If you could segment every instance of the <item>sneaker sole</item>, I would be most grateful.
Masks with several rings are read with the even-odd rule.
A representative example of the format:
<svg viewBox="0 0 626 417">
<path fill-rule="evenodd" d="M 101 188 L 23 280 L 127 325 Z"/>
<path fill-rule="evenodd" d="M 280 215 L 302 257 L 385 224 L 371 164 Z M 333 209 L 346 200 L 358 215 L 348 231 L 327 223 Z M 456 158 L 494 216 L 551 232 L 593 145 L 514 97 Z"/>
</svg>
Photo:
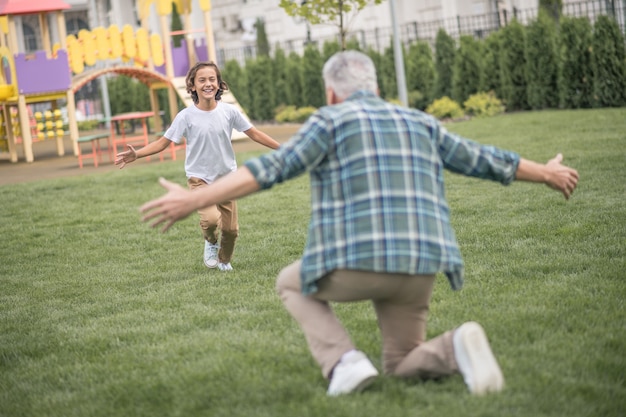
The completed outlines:
<svg viewBox="0 0 626 417">
<path fill-rule="evenodd" d="M 478 323 L 473 322 L 469 322 L 462 325 L 459 341 L 462 346 L 464 354 L 457 360 L 461 369 L 469 370 L 472 376 L 472 385 L 468 387 L 471 393 L 475 395 L 482 395 L 491 392 L 500 392 L 504 387 L 504 380 L 502 372 L 492 351 L 485 333 L 483 329 Z"/>
<path fill-rule="evenodd" d="M 368 370 L 363 372 L 363 374 L 359 376 L 359 381 L 354 387 L 346 388 L 340 391 L 328 391 L 326 395 L 332 396 L 336 396 L 360 392 L 364 390 L 368 387 L 375 381 L 379 374 L 375 368 L 372 370 Z"/>
<path fill-rule="evenodd" d="M 212 265 L 205 261 L 204 263 L 207 268 L 212 269 L 217 268 L 218 264 L 216 261 L 214 265 Z"/>
<path fill-rule="evenodd" d="M 377 374 L 369 376 L 360 382 L 351 392 L 361 392 L 370 386 L 376 379 L 378 375 L 379 374 Z"/>
</svg>

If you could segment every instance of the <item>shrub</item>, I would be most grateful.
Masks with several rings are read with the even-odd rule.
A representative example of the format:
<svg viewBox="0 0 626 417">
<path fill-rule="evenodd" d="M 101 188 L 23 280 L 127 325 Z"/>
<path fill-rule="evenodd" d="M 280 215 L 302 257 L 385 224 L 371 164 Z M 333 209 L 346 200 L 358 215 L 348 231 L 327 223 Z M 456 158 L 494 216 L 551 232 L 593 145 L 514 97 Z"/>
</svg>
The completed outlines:
<svg viewBox="0 0 626 417">
<path fill-rule="evenodd" d="M 413 90 L 408 92 L 408 106 L 416 109 L 423 110 L 427 107 L 428 103 L 428 97 L 418 90 Z"/>
<path fill-rule="evenodd" d="M 84 121 L 81 121 L 77 122 L 77 126 L 79 131 L 89 131 L 94 130 L 100 127 L 101 121 L 99 120 L 88 120 Z"/>
<path fill-rule="evenodd" d="M 432 104 L 427 107 L 426 112 L 430 114 L 439 119 L 447 119 L 445 118 L 457 119 L 463 117 L 465 115 L 463 110 L 459 104 L 448 97 L 445 96 L 441 98 L 436 100 Z"/>
<path fill-rule="evenodd" d="M 277 109 L 275 118 L 276 122 L 283 123 L 302 123 L 306 121 L 317 109 L 314 107 L 307 107 L 297 108 L 294 106 L 283 106 Z"/>
<path fill-rule="evenodd" d="M 304 107 L 297 109 L 296 114 L 296 118 L 295 122 L 300 123 L 302 123 L 306 121 L 317 109 L 314 107 L 306 106 L 308 107 Z"/>
<path fill-rule="evenodd" d="M 465 111 L 471 115 L 478 117 L 483 117 L 494 116 L 505 112 L 505 108 L 501 101 L 497 98 L 493 92 L 485 93 L 487 92 L 482 92 L 470 96 L 463 104 Z"/>
<path fill-rule="evenodd" d="M 291 105 L 289 106 L 282 106 L 277 109 L 276 108 L 275 121 L 280 123 L 291 122 L 296 118 L 296 107 Z"/>
</svg>

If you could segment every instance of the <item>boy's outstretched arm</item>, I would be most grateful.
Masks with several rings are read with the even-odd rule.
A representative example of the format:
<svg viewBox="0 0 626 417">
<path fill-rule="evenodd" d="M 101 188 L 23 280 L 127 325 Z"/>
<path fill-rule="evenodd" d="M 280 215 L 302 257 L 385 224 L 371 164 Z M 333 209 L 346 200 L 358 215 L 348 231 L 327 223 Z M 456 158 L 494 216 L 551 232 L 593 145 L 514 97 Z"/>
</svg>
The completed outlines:
<svg viewBox="0 0 626 417">
<path fill-rule="evenodd" d="M 249 137 L 249 138 L 258 143 L 272 149 L 277 149 L 280 145 L 278 142 L 265 133 L 259 130 L 255 127 L 253 127 L 243 132 Z"/>
<path fill-rule="evenodd" d="M 160 138 L 137 150 L 131 145 L 127 145 L 129 150 L 118 153 L 114 162 L 115 165 L 119 165 L 120 169 L 124 168 L 126 164 L 128 164 L 140 158 L 149 156 L 163 151 L 171 144 L 170 140 L 163 136 Z"/>
<path fill-rule="evenodd" d="M 516 173 L 516 180 L 543 183 L 553 189 L 561 192 L 567 200 L 570 197 L 576 188 L 579 177 L 578 172 L 574 169 L 566 166 L 561 163 L 563 159 L 562 154 L 557 154 L 556 157 L 550 160 L 545 164 L 536 163 L 536 162 L 521 158 Z"/>
</svg>

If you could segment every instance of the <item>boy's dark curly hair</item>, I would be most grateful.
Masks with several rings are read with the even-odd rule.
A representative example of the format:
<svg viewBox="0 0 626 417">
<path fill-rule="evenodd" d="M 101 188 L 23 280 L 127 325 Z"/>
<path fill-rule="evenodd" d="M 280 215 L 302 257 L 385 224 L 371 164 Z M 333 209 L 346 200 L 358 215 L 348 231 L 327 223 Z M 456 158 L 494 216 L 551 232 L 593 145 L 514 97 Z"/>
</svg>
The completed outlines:
<svg viewBox="0 0 626 417">
<path fill-rule="evenodd" d="M 189 70 L 186 79 L 186 90 L 191 96 L 195 104 L 197 104 L 199 100 L 197 93 L 198 92 L 192 91 L 194 84 L 197 71 L 202 68 L 207 67 L 212 67 L 215 71 L 217 76 L 218 82 L 218 90 L 215 96 L 215 100 L 218 101 L 220 100 L 223 92 L 229 89 L 228 85 L 222 78 L 221 73 L 218 67 L 215 63 L 211 62 L 198 62 Z"/>
</svg>

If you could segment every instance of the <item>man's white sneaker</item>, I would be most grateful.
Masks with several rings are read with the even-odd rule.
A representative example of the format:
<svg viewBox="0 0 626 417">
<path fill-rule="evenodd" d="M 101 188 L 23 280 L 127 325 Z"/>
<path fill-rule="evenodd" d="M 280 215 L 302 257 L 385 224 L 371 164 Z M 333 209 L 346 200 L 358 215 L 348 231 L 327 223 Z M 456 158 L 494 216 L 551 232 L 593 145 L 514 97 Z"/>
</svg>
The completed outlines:
<svg viewBox="0 0 626 417">
<path fill-rule="evenodd" d="M 205 240 L 204 257 L 204 264 L 209 268 L 216 268 L 218 265 L 218 256 L 219 244 L 212 244 Z"/>
<path fill-rule="evenodd" d="M 218 265 L 219 270 L 225 272 L 234 270 L 230 263 L 226 263 L 226 264 L 220 262 Z"/>
<path fill-rule="evenodd" d="M 453 338 L 454 353 L 459 369 L 470 392 L 476 395 L 481 395 L 490 392 L 496 392 L 501 391 L 504 387 L 504 380 L 503 375 L 495 357 L 492 352 L 487 337 L 481 325 L 475 322 L 467 322 L 460 326 L 454 333 Z"/>
<path fill-rule="evenodd" d="M 335 367 L 333 371 L 332 376 L 327 393 L 330 396 L 335 396 L 343 394 L 347 394 L 353 392 L 360 392 L 371 384 L 378 375 L 378 372 L 363 352 L 357 351 L 353 351 L 344 356 L 340 362 Z"/>
</svg>

